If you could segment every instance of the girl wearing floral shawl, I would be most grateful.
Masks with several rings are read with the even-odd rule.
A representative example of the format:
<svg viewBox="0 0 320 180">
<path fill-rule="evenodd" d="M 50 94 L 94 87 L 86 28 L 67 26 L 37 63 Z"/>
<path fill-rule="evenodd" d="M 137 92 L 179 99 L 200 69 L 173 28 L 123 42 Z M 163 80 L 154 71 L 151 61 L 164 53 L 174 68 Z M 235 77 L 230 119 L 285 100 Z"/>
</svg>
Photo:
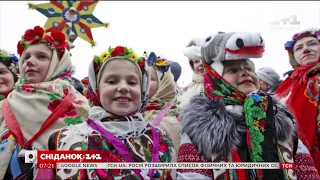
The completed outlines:
<svg viewBox="0 0 320 180">
<path fill-rule="evenodd" d="M 296 117 L 299 129 L 299 136 L 307 146 L 315 162 L 318 172 L 320 172 L 320 98 L 319 100 L 320 92 L 320 61 L 319 63 L 320 55 L 320 30 L 308 30 L 295 34 L 292 39 L 285 44 L 285 47 L 288 52 L 290 60 L 290 63 L 294 70 L 292 74 L 283 82 L 275 93 L 284 100 L 286 105 L 295 116 Z"/>
<path fill-rule="evenodd" d="M 144 112 L 144 118 L 153 125 L 157 126 L 161 129 L 165 131 L 168 136 L 170 137 L 173 142 L 174 147 L 177 151 L 180 143 L 180 124 L 175 115 L 176 106 L 174 105 L 176 100 L 177 91 L 176 89 L 173 75 L 170 70 L 170 65 L 167 59 L 156 55 L 154 52 L 151 52 L 147 59 L 147 62 L 150 69 L 150 74 L 151 80 L 149 93 L 150 97 L 146 108 Z"/>
<path fill-rule="evenodd" d="M 0 49 L 0 84 L 1 82 L 0 91 L 0 100 L 1 100 L 5 99 L 12 90 L 14 86 L 14 85 L 18 78 L 17 73 L 18 75 L 18 63 L 17 65 L 18 59 L 14 54 L 10 54 L 4 50 Z"/>
<path fill-rule="evenodd" d="M 222 33 L 207 38 L 201 49 L 202 57 L 206 71 L 204 78 L 204 96 L 195 96 L 185 108 L 183 108 L 179 116 L 182 121 L 182 131 L 181 144 L 178 155 L 178 162 L 276 162 L 295 163 L 295 169 L 210 169 L 186 169 L 178 171 L 178 179 L 274 179 L 316 179 L 320 178 L 315 168 L 311 157 L 307 149 L 296 136 L 294 119 L 287 109 L 264 91 L 259 90 L 258 78 L 254 72 L 254 63 L 247 58 L 260 58 L 264 51 L 264 41 L 259 33 L 241 32 L 243 33 Z"/>
<path fill-rule="evenodd" d="M 105 154 L 104 158 L 105 162 L 170 162 L 175 160 L 174 155 L 175 151 L 170 140 L 158 129 L 152 126 L 145 121 L 141 113 L 147 103 L 149 87 L 149 73 L 145 58 L 139 58 L 130 48 L 119 46 L 114 48 L 110 48 L 99 56 L 95 56 L 89 68 L 89 90 L 88 94 L 94 106 L 89 110 L 89 119 L 85 122 L 81 124 L 64 128 L 53 134 L 49 139 L 50 149 L 63 150 L 104 150 Z M 171 179 L 174 171 L 170 170 L 151 170 L 129 169 L 125 170 L 95 169 L 80 169 L 69 172 L 62 169 L 57 169 L 56 174 L 59 179 L 160 179 Z"/>
<path fill-rule="evenodd" d="M 43 150 L 48 149 L 48 139 L 49 135 L 53 130 L 61 128 L 67 125 L 79 123 L 87 118 L 87 112 L 89 108 L 86 98 L 76 91 L 70 83 L 71 71 L 72 66 L 67 42 L 63 33 L 59 31 L 44 32 L 43 28 L 37 26 L 33 29 L 27 30 L 18 43 L 18 53 L 20 56 L 19 63 L 20 77 L 15 85 L 14 89 L 5 100 L 1 101 L 1 105 L 2 109 L 0 119 L 1 124 L 0 131 L 1 142 L 0 145 L 0 179 L 18 179 L 23 178 L 30 179 L 41 174 L 36 168 L 32 168 L 32 164 L 24 164 L 24 150 Z M 44 173 L 48 176 L 50 174 Z"/>
</svg>

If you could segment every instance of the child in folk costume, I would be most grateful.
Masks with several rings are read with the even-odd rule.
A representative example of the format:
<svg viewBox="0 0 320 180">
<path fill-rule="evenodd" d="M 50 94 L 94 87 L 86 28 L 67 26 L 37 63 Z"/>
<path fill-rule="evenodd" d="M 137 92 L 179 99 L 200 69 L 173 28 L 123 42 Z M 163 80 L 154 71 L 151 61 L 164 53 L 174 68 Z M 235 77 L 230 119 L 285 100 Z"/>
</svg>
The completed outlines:
<svg viewBox="0 0 320 180">
<path fill-rule="evenodd" d="M 296 169 L 282 169 L 270 170 L 254 169 L 250 170 L 240 169 L 214 169 L 208 170 L 202 169 L 178 170 L 178 179 L 297 179 L 315 179 L 320 178 L 307 149 L 296 135 L 294 119 L 287 109 L 264 91 L 259 90 L 259 82 L 254 70 L 254 63 L 247 58 L 260 58 L 264 51 L 264 42 L 259 33 L 222 33 L 207 38 L 201 49 L 202 57 L 206 71 L 204 78 L 204 96 L 195 96 L 179 115 L 182 121 L 182 131 L 181 144 L 178 155 L 178 162 L 288 162 L 295 163 Z"/>
<path fill-rule="evenodd" d="M 150 97 L 148 103 L 144 112 L 144 117 L 146 121 L 151 123 L 152 125 L 156 126 L 165 131 L 172 141 L 175 149 L 178 150 L 180 142 L 180 123 L 177 119 L 175 115 L 175 107 L 174 105 L 176 101 L 177 89 L 176 89 L 173 75 L 170 70 L 170 65 L 168 60 L 163 57 L 158 56 L 152 51 L 147 58 L 147 62 L 149 67 L 151 80 L 150 81 L 150 88 L 149 95 Z"/>
<path fill-rule="evenodd" d="M 286 43 L 285 46 L 289 56 L 290 63 L 294 70 L 290 76 L 282 83 L 275 93 L 280 97 L 295 116 L 298 124 L 299 136 L 308 148 L 315 162 L 318 172 L 320 172 L 320 101 L 319 97 L 320 91 L 320 29 L 311 29 L 306 31 L 301 32 L 294 35 L 291 40 Z"/>
<path fill-rule="evenodd" d="M 178 96 L 178 103 L 179 109 L 185 105 L 189 103 L 190 99 L 194 96 L 203 93 L 204 89 L 203 88 L 203 79 L 204 69 L 203 64 L 201 60 L 201 48 L 198 40 L 197 39 L 193 39 L 183 51 L 184 55 L 188 58 L 190 66 L 193 72 L 192 77 L 192 82 L 187 85 L 186 87 L 182 88 L 182 94 Z"/>
<path fill-rule="evenodd" d="M 92 90 L 89 95 L 94 105 L 89 112 L 89 119 L 85 122 L 81 124 L 64 128 L 52 134 L 49 140 L 50 149 L 65 150 L 105 150 L 105 162 L 169 162 L 177 160 L 173 155 L 175 151 L 170 140 L 158 129 L 152 126 L 145 121 L 141 113 L 147 103 L 149 87 L 149 71 L 144 57 L 139 58 L 133 50 L 126 47 L 118 46 L 114 48 L 110 48 L 99 56 L 95 57 L 89 68 L 89 83 Z M 62 169 L 57 169 L 56 176 L 60 179 L 147 179 L 171 179 L 174 175 L 172 170 L 157 170 L 123 169 L 119 170 L 99 169 L 87 169 L 74 170 L 67 172 Z"/>
<path fill-rule="evenodd" d="M 0 100 L 4 100 L 13 89 L 14 85 L 18 78 L 18 59 L 14 54 L 10 54 L 4 50 L 0 49 L 0 84 L 1 82 L 0 91 Z"/>
<path fill-rule="evenodd" d="M 71 71 L 72 65 L 69 50 L 69 46 L 63 33 L 59 31 L 55 31 L 45 33 L 43 27 L 37 26 L 32 29 L 28 29 L 18 43 L 18 53 L 20 56 L 19 63 L 20 77 L 15 85 L 14 89 L 5 100 L 1 101 L 1 120 L 0 135 L 1 139 L 0 146 L 0 179 L 15 179 L 24 178 L 29 179 L 33 177 L 38 172 L 36 168 L 31 169 L 33 164 L 24 164 L 24 150 L 27 149 L 43 150 L 48 149 L 48 141 L 49 135 L 53 130 L 61 128 L 67 125 L 79 123 L 86 119 L 89 106 L 86 98 L 76 91 L 71 84 Z"/>
</svg>

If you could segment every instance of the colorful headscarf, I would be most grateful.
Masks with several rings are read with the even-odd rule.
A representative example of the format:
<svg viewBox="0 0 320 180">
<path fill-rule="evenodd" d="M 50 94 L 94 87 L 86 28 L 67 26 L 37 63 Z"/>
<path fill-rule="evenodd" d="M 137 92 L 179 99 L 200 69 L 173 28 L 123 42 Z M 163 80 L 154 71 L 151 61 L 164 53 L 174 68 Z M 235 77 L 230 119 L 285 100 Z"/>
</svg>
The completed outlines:
<svg viewBox="0 0 320 180">
<path fill-rule="evenodd" d="M 64 34 L 58 31 L 54 31 L 45 34 L 41 27 L 37 26 L 33 29 L 27 30 L 18 45 L 18 51 L 20 55 L 19 68 L 20 70 L 25 60 L 25 50 L 31 45 L 40 43 L 44 43 L 53 50 L 52 57 L 45 79 L 41 82 L 34 84 L 26 81 L 24 72 L 21 72 L 21 76 L 16 84 L 14 89 L 9 95 L 6 100 L 2 101 L 2 119 L 0 119 L 2 128 L 0 133 L 2 151 L 0 151 L 0 179 L 4 178 L 11 159 L 18 159 L 17 153 L 13 153 L 18 142 L 21 148 L 43 150 L 48 149 L 48 139 L 51 133 L 56 130 L 72 124 L 79 124 L 88 117 L 89 105 L 87 99 L 74 89 L 70 81 L 72 66 L 70 55 Z M 53 113 L 59 117 L 54 117 L 50 123 L 48 121 Z M 7 103 L 7 108 L 4 108 L 4 103 Z M 67 104 L 66 108 L 60 108 Z M 9 115 L 12 113 L 14 116 Z M 63 105 L 63 103 L 69 102 Z M 6 109 L 10 109 L 10 112 Z M 22 133 L 16 133 L 20 131 Z M 69 105 L 70 100 L 71 104 Z"/>
<path fill-rule="evenodd" d="M 12 73 L 14 78 L 14 82 L 16 82 L 18 78 L 19 71 L 18 66 L 18 58 L 13 54 L 11 54 L 4 50 L 0 49 L 0 62 L 4 64 Z M 7 95 L 12 91 L 0 94 L 0 100 L 6 99 Z"/>
<path fill-rule="evenodd" d="M 103 69 L 111 60 L 122 59 L 128 60 L 134 63 L 138 68 L 141 73 L 140 77 L 141 87 L 141 105 L 137 112 L 141 112 L 147 103 L 149 90 L 149 73 L 148 68 L 145 57 L 138 57 L 138 54 L 133 51 L 133 49 L 121 46 L 114 47 L 116 48 L 109 47 L 108 51 L 105 51 L 100 54 L 100 56 L 95 56 L 92 62 L 89 67 L 89 82 L 87 98 L 91 101 L 91 106 L 102 106 L 98 97 L 98 86 L 101 75 Z"/>
<path fill-rule="evenodd" d="M 171 142 L 164 135 L 157 137 L 157 135 L 161 135 L 161 131 L 157 130 L 145 121 L 141 113 L 144 108 L 148 98 L 149 84 L 149 73 L 145 57 L 139 57 L 134 53 L 133 49 L 121 46 L 118 46 L 114 48 L 110 48 L 99 56 L 95 56 L 89 67 L 89 98 L 94 105 L 89 112 L 89 118 L 86 122 L 76 126 L 67 127 L 68 130 L 58 135 L 59 149 L 73 149 L 73 143 L 80 144 L 82 150 L 103 150 L 111 157 L 110 161 L 117 162 L 123 161 L 152 162 L 158 161 L 165 162 L 171 161 L 171 155 L 172 147 Z M 123 116 L 114 116 L 111 112 L 107 112 L 101 105 L 99 98 L 99 83 L 101 76 L 109 62 L 119 61 L 126 60 L 132 62 L 137 68 L 139 72 L 141 91 L 141 105 L 137 112 Z M 111 170 L 107 169 L 100 169 L 80 170 L 70 174 L 65 172 L 61 169 L 57 174 L 64 177 L 71 177 L 95 179 L 105 179 L 111 177 L 119 177 L 135 179 L 147 179 L 148 175 L 144 172 L 138 172 L 134 170 L 130 172 L 126 170 L 125 174 L 120 174 L 120 170 Z M 164 153 L 155 150 L 159 141 L 161 147 L 168 143 Z M 156 177 L 162 178 L 164 174 L 157 173 Z M 124 156 L 123 153 L 129 151 L 131 155 Z M 153 144 L 154 150 L 150 150 L 150 144 Z M 132 160 L 127 159 L 132 155 Z M 81 137 L 77 136 L 81 133 Z M 119 146 L 123 144 L 125 146 Z"/>
<path fill-rule="evenodd" d="M 31 45 L 40 43 L 44 43 L 53 50 L 52 58 L 45 79 L 41 82 L 35 84 L 27 82 L 24 72 L 21 72 L 19 80 L 15 85 L 15 89 L 10 94 L 7 99 L 11 109 L 16 119 L 20 126 L 23 135 L 26 140 L 30 140 L 41 127 L 46 120 L 65 98 L 67 96 L 74 96 L 75 99 L 70 107 L 65 111 L 61 117 L 57 120 L 36 139 L 32 142 L 32 146 L 38 149 L 47 149 L 47 141 L 50 133 L 54 130 L 63 127 L 67 125 L 80 123 L 87 118 L 89 106 L 87 102 L 87 99 L 75 90 L 71 83 L 71 75 L 72 65 L 69 51 L 68 50 L 68 44 L 63 33 L 58 31 L 53 31 L 49 33 L 44 33 L 44 31 L 41 27 L 37 26 L 33 29 L 27 30 L 18 45 L 18 51 L 21 56 L 19 62 L 19 68 L 20 70 L 25 60 L 25 50 Z"/>
<path fill-rule="evenodd" d="M 150 98 L 146 107 L 144 111 L 144 117 L 146 121 L 156 126 L 165 131 L 172 141 L 175 149 L 178 150 L 180 142 L 180 124 L 176 117 L 175 118 L 176 112 L 176 106 L 173 105 L 176 103 L 176 99 L 177 91 L 175 85 L 174 77 L 170 69 L 170 65 L 169 61 L 165 58 L 161 56 L 157 56 L 153 51 L 149 56 L 147 62 L 150 67 L 155 69 L 158 81 L 158 88 L 156 93 Z M 163 118 L 156 122 L 159 115 L 159 113 L 165 113 Z"/>
<path fill-rule="evenodd" d="M 201 49 L 203 62 L 206 70 L 204 77 L 205 96 L 212 100 L 217 100 L 224 101 L 226 105 L 242 105 L 244 108 L 244 112 L 247 136 L 246 139 L 247 144 L 246 148 L 249 153 L 249 157 L 252 162 L 283 162 L 282 156 L 278 146 L 275 134 L 276 129 L 275 124 L 275 120 L 273 116 L 273 105 L 272 98 L 266 93 L 262 91 L 253 92 L 247 96 L 222 78 L 223 65 L 220 61 L 233 60 L 239 60 L 251 58 L 258 58 L 262 56 L 264 51 L 264 42 L 259 33 L 245 33 L 227 33 L 219 34 L 209 37 Z M 283 178 L 288 176 L 288 171 L 276 170 L 266 170 L 256 169 L 256 175 L 258 179 Z M 237 150 L 233 150 L 232 154 L 226 154 L 225 158 L 234 162 L 239 156 Z M 240 179 L 245 179 L 245 173 L 238 170 L 232 175 Z M 226 170 L 226 176 L 229 177 L 229 172 Z"/>
<path fill-rule="evenodd" d="M 149 98 L 148 104 L 145 110 L 146 114 L 146 120 L 150 119 L 152 122 L 150 115 L 154 113 L 153 110 L 160 110 L 165 106 L 171 103 L 175 98 L 177 92 L 176 91 L 174 79 L 173 75 L 170 70 L 170 66 L 169 62 L 166 58 L 158 56 L 153 52 L 151 52 L 148 57 L 147 62 L 150 67 L 155 69 L 158 81 L 158 89 L 156 93 L 153 97 Z"/>
<path fill-rule="evenodd" d="M 114 48 L 110 47 L 107 51 L 102 52 L 99 56 L 95 56 L 92 62 L 89 67 L 89 82 L 87 98 L 91 101 L 92 106 L 89 112 L 89 118 L 87 122 L 92 121 L 104 128 L 117 138 L 121 140 L 127 139 L 125 140 L 130 146 L 130 148 L 138 157 L 140 153 L 136 153 L 134 149 L 134 144 L 128 140 L 131 138 L 138 138 L 142 136 L 146 136 L 143 131 L 147 129 L 148 123 L 144 119 L 141 113 L 145 107 L 147 103 L 149 90 L 149 80 L 150 82 L 148 66 L 145 57 L 138 57 L 137 53 L 135 53 L 133 49 L 126 47 L 118 46 Z M 126 60 L 131 62 L 136 65 L 139 72 L 140 83 L 141 89 L 141 104 L 136 112 L 128 112 L 128 115 L 120 117 L 118 116 L 114 116 L 111 112 L 107 112 L 102 106 L 99 97 L 99 89 L 98 85 L 104 69 L 111 61 L 116 61 L 119 60 Z M 152 137 L 148 135 L 150 140 Z"/>
<path fill-rule="evenodd" d="M 244 107 L 244 113 L 246 128 L 246 151 L 248 151 L 251 162 L 287 162 L 283 157 L 284 155 L 280 148 L 282 147 L 277 144 L 277 139 L 275 135 L 276 128 L 274 114 L 273 110 L 274 106 L 271 96 L 262 91 L 253 92 L 247 96 L 226 81 L 211 67 L 206 63 L 204 63 L 207 72 L 204 76 L 205 96 L 214 101 L 219 100 L 224 101 L 226 105 L 239 105 Z M 260 179 L 268 179 L 272 178 L 277 179 L 285 179 L 292 174 L 286 170 L 263 170 L 258 168 L 254 170 L 255 178 Z M 222 152 L 226 161 L 241 162 L 238 150 L 234 148 L 233 152 Z M 229 174 L 229 170 L 225 172 L 227 177 L 234 176 L 238 179 L 250 179 L 245 174 L 244 170 L 233 170 L 233 174 Z M 291 144 L 291 139 L 288 139 L 289 143 L 287 142 L 286 146 Z M 291 154 L 294 149 L 289 149 Z"/>
</svg>

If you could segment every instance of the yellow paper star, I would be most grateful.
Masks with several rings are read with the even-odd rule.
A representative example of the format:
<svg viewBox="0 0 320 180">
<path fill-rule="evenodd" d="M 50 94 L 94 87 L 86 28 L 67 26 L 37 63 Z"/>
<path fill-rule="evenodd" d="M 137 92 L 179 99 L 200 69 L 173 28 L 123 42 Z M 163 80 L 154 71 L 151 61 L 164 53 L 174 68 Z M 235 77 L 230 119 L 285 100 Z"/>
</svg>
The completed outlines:
<svg viewBox="0 0 320 180">
<path fill-rule="evenodd" d="M 85 0 L 79 1 L 70 0 L 66 1 L 58 0 L 51 0 L 50 3 L 38 4 L 37 5 L 29 3 L 29 8 L 37 10 L 48 18 L 44 26 L 47 32 L 54 30 L 58 30 L 64 33 L 68 39 L 72 43 L 79 37 L 89 43 L 93 46 L 96 44 L 94 40 L 92 35 L 91 28 L 104 27 L 108 27 L 108 23 L 103 23 L 92 14 L 95 8 L 98 1 L 89 1 L 91 2 Z"/>
</svg>

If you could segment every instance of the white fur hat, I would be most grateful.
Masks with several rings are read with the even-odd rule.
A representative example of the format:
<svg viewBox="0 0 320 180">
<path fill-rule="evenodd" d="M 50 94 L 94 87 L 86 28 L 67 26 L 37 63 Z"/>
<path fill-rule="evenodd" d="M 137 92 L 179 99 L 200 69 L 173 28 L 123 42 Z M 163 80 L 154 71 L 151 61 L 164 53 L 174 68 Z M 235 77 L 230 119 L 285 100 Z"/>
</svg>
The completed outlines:
<svg viewBox="0 0 320 180">
<path fill-rule="evenodd" d="M 183 52 L 186 57 L 188 57 L 189 61 L 191 60 L 194 61 L 201 59 L 201 47 L 199 46 L 191 46 L 186 48 L 185 48 Z"/>
<path fill-rule="evenodd" d="M 183 51 L 184 54 L 187 58 L 188 56 L 189 61 L 191 60 L 193 61 L 202 59 L 201 58 L 201 46 L 205 43 L 205 39 L 203 38 L 193 38 L 188 44 L 186 48 Z"/>
</svg>

